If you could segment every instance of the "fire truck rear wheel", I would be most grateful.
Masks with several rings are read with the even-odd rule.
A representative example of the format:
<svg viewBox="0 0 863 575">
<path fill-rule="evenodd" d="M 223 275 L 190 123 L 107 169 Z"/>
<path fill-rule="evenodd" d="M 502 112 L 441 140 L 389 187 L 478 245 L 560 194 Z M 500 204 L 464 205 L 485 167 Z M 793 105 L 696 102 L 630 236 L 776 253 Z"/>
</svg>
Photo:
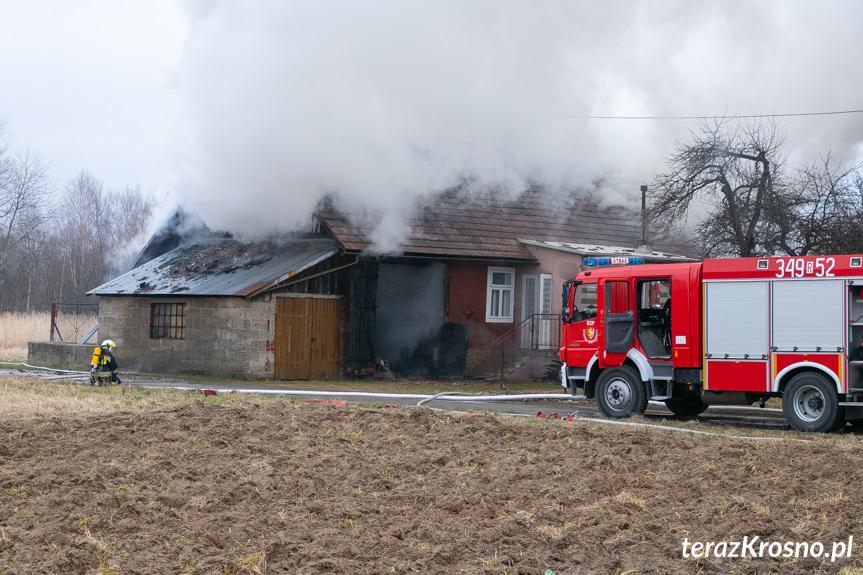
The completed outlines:
<svg viewBox="0 0 863 575">
<path fill-rule="evenodd" d="M 678 417 L 694 417 L 704 412 L 710 406 L 703 402 L 701 397 L 697 395 L 691 395 L 686 397 L 675 399 L 670 399 L 665 401 L 666 407 Z"/>
<path fill-rule="evenodd" d="M 609 417 L 616 418 L 624 418 L 636 414 L 643 414 L 647 405 L 647 397 L 643 384 L 637 374 L 632 368 L 625 366 L 623 367 L 606 369 L 600 375 L 597 381 L 596 394 L 597 404 L 602 413 Z"/>
<path fill-rule="evenodd" d="M 839 404 L 838 396 L 834 385 L 822 374 L 812 371 L 796 374 L 788 384 L 783 393 L 783 411 L 787 420 L 793 428 L 799 431 L 829 432 L 836 430 L 844 425 L 844 409 Z"/>
</svg>

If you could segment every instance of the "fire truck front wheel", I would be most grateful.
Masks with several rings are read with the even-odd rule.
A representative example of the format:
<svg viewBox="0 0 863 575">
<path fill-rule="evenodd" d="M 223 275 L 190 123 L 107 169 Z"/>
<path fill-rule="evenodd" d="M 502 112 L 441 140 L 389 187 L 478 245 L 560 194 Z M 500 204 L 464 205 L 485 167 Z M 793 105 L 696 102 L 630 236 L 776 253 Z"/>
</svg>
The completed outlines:
<svg viewBox="0 0 863 575">
<path fill-rule="evenodd" d="M 603 371 L 597 380 L 596 393 L 597 405 L 604 415 L 614 418 L 623 418 L 631 415 L 644 413 L 647 405 L 647 396 L 643 384 L 635 371 L 627 366 L 616 368 L 610 368 Z"/>
<path fill-rule="evenodd" d="M 844 424 L 844 411 L 839 401 L 835 386 L 822 374 L 815 372 L 803 372 L 794 376 L 788 384 L 783 393 L 783 411 L 787 420 L 793 428 L 799 431 L 833 432 Z"/>
</svg>

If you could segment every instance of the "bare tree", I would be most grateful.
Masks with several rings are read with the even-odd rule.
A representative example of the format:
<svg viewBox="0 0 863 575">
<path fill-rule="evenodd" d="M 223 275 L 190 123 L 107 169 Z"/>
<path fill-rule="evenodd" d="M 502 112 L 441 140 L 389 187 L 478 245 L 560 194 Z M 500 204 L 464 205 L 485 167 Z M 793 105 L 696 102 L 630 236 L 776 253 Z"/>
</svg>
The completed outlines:
<svg viewBox="0 0 863 575">
<path fill-rule="evenodd" d="M 97 180 L 92 174 L 82 171 L 66 185 L 58 218 L 55 225 L 64 267 L 62 271 L 63 285 L 62 300 L 67 301 L 80 301 L 88 290 L 100 284 L 107 277 L 107 251 L 113 249 L 112 240 L 114 236 L 115 226 L 111 207 L 101 181 Z"/>
<path fill-rule="evenodd" d="M 155 203 L 153 196 L 141 191 L 140 187 L 128 187 L 118 192 L 108 192 L 101 181 L 87 171 L 82 171 L 66 185 L 55 227 L 54 237 L 60 258 L 62 284 L 59 297 L 64 302 L 84 301 L 86 293 L 112 277 L 124 273 L 143 242 L 142 236 L 146 233 Z"/>
<path fill-rule="evenodd" d="M 801 168 L 796 179 L 792 184 L 786 208 L 787 217 L 777 222 L 773 245 L 788 254 L 801 256 L 812 254 L 841 253 L 863 253 L 863 166 L 859 163 L 845 166 L 830 152 L 818 161 Z"/>
<path fill-rule="evenodd" d="M 110 193 L 110 200 L 117 238 L 117 250 L 113 253 L 110 265 L 111 273 L 116 275 L 125 272 L 131 264 L 146 241 L 146 235 L 156 204 L 153 194 L 141 190 L 140 186 L 131 187 L 127 186 L 123 190 Z"/>
<path fill-rule="evenodd" d="M 13 153 L 5 143 L 5 122 L 0 122 L 0 309 L 17 308 L 20 302 L 16 302 L 16 292 L 20 291 L 20 266 L 26 261 L 33 259 L 32 247 L 39 242 L 48 218 L 47 204 L 49 191 L 45 167 L 38 156 L 29 149 Z"/>
<path fill-rule="evenodd" d="M 60 202 L 52 202 L 52 194 L 48 184 L 47 169 L 37 154 L 29 149 L 17 150 L 7 142 L 6 121 L 0 118 L 0 309 L 45 309 L 51 302 L 71 302 L 82 301 L 86 292 L 125 270 L 143 242 L 155 204 L 154 195 L 140 191 L 140 187 L 129 187 L 117 192 L 108 192 L 101 181 L 86 171 L 81 172 L 67 184 Z"/>
<path fill-rule="evenodd" d="M 705 256 L 751 256 L 775 234 L 776 221 L 781 221 L 789 204 L 782 180 L 784 134 L 772 123 L 745 124 L 719 118 L 712 124 L 702 123 L 698 133 L 693 132 L 689 142 L 678 142 L 668 161 L 669 170 L 654 177 L 651 212 L 659 229 L 666 234 L 694 219 L 694 232 L 703 247 Z"/>
</svg>

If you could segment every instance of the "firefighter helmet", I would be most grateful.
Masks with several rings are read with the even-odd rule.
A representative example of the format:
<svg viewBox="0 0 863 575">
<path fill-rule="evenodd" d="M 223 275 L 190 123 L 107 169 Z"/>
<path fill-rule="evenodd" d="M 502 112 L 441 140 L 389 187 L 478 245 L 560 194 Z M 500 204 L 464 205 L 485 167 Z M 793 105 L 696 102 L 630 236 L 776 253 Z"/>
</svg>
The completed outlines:
<svg viewBox="0 0 863 575">
<path fill-rule="evenodd" d="M 101 345 L 102 348 L 106 348 L 110 349 L 115 347 L 115 344 L 113 340 L 107 339 L 107 340 L 103 341 Z"/>
</svg>

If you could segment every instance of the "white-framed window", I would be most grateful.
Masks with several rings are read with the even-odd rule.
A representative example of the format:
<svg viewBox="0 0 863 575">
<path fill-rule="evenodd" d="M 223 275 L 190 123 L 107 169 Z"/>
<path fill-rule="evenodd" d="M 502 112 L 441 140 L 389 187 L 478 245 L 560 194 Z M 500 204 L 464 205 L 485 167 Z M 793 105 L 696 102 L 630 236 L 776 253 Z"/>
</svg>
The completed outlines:
<svg viewBox="0 0 863 575">
<path fill-rule="evenodd" d="M 493 323 L 513 323 L 514 284 L 515 274 L 515 268 L 503 267 L 488 267 L 486 318 L 486 322 Z"/>
</svg>

